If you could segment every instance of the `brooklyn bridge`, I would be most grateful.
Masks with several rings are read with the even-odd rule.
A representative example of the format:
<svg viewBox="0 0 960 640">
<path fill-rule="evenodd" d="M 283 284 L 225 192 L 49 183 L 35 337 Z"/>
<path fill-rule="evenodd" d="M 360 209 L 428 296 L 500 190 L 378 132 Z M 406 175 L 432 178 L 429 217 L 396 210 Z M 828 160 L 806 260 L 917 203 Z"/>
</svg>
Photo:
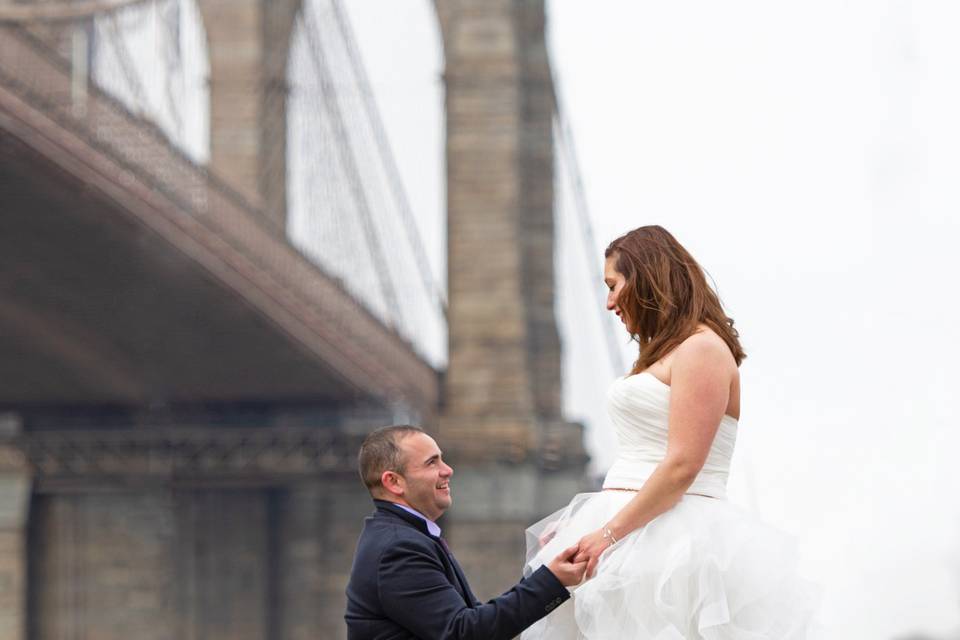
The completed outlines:
<svg viewBox="0 0 960 640">
<path fill-rule="evenodd" d="M 0 637 L 11 640 L 94 638 L 277 640 L 344 637 L 344 589 L 359 526 L 372 507 L 354 469 L 358 443 L 368 431 L 388 423 L 414 422 L 436 435 L 456 473 L 456 504 L 444 526 L 481 598 L 497 594 L 516 580 L 524 552 L 523 530 L 583 487 L 586 458 L 581 424 L 564 419 L 555 278 L 558 184 L 577 185 L 573 147 L 566 141 L 545 39 L 543 0 L 436 0 L 434 6 L 444 51 L 446 284 L 430 268 L 349 21 L 338 0 L 0 0 Z"/>
</svg>

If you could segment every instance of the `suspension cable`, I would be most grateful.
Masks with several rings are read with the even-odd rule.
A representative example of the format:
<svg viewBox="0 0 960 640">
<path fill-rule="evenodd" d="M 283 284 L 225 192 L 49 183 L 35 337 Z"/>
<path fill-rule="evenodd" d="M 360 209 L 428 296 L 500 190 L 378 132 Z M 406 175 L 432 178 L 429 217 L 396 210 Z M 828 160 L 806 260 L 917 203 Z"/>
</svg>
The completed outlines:
<svg viewBox="0 0 960 640">
<path fill-rule="evenodd" d="M 583 243 L 586 259 L 597 254 L 598 250 L 592 224 L 573 136 L 560 95 L 557 76 L 553 73 L 553 95 L 555 107 L 554 125 L 564 166 L 574 198 L 574 207 L 581 230 L 581 239 Z M 610 314 L 604 313 L 605 304 L 605 296 L 602 288 L 596 287 L 600 304 L 595 307 L 600 315 L 600 327 L 605 339 L 610 364 L 617 376 L 625 374 L 625 369 L 622 353 L 615 339 L 617 329 Z M 591 283 L 594 275 L 590 276 Z"/>
<path fill-rule="evenodd" d="M 347 56 L 361 96 L 365 112 L 372 128 L 380 158 L 385 171 L 390 190 L 399 210 L 408 241 L 414 253 L 424 287 L 436 297 L 445 319 L 447 318 L 446 296 L 432 272 L 410 205 L 382 120 L 379 114 L 365 67 L 361 62 L 359 50 L 353 31 L 342 7 L 341 0 L 332 0 L 331 5 L 337 26 L 345 44 Z"/>
<path fill-rule="evenodd" d="M 107 17 L 107 31 L 109 35 L 107 40 L 111 46 L 122 75 L 132 95 L 137 107 L 138 115 L 144 115 L 148 110 L 145 87 L 133 64 L 133 59 L 123 34 L 120 29 L 115 13 Z"/>
<path fill-rule="evenodd" d="M 322 86 L 322 97 L 331 115 L 331 125 L 339 143 L 334 145 L 340 155 L 349 178 L 351 193 L 355 200 L 370 252 L 375 263 L 381 265 L 388 264 L 373 221 L 367 195 L 363 187 L 356 159 L 353 154 L 349 136 L 344 125 L 343 116 L 331 78 L 323 48 L 318 35 L 318 26 L 307 1 L 303 7 L 304 30 L 306 34 L 310 56 Z M 395 289 L 386 268 L 375 268 L 383 298 L 389 310 L 397 311 L 401 308 Z M 394 320 L 393 324 L 401 315 L 394 315 Z"/>
<path fill-rule="evenodd" d="M 174 76 L 171 69 L 182 68 L 183 64 L 180 49 L 180 28 L 179 23 L 181 10 L 178 1 L 166 5 L 162 18 L 163 55 L 167 73 L 165 74 L 164 91 L 168 111 L 173 121 L 173 127 L 179 137 L 183 135 L 184 129 L 183 115 L 174 94 L 172 85 Z M 173 16 L 164 12 L 172 12 Z"/>
</svg>

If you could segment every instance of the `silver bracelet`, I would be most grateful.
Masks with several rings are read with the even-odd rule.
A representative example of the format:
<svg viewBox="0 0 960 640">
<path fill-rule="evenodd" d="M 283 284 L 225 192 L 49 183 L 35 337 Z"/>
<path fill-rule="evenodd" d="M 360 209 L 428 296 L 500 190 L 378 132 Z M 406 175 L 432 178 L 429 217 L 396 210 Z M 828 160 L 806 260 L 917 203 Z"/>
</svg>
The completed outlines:
<svg viewBox="0 0 960 640">
<path fill-rule="evenodd" d="M 605 526 L 603 529 L 603 538 L 611 540 L 613 544 L 617 544 L 618 540 L 616 538 L 613 534 L 609 527 Z"/>
</svg>

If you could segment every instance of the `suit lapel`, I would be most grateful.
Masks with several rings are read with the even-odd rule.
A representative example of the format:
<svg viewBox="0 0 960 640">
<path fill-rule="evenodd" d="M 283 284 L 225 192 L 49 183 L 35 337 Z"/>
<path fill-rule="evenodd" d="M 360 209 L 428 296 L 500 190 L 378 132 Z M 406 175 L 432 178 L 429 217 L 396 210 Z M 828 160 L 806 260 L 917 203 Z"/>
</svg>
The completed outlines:
<svg viewBox="0 0 960 640">
<path fill-rule="evenodd" d="M 451 583 L 459 592 L 469 607 L 474 607 L 477 601 L 469 587 L 466 577 L 452 553 L 448 550 L 440 539 L 430 534 L 424 520 L 398 507 L 387 501 L 374 500 L 377 510 L 377 515 L 398 518 L 408 525 L 418 530 L 431 540 L 435 546 L 439 557 L 444 565 L 447 576 Z"/>
<path fill-rule="evenodd" d="M 444 548 L 446 546 L 440 540 L 435 539 L 438 546 L 440 546 L 441 550 L 448 559 L 453 572 L 456 578 L 455 586 L 457 586 L 468 606 L 472 608 L 477 604 L 477 600 L 471 591 L 465 575 L 455 557 L 449 550 Z"/>
</svg>

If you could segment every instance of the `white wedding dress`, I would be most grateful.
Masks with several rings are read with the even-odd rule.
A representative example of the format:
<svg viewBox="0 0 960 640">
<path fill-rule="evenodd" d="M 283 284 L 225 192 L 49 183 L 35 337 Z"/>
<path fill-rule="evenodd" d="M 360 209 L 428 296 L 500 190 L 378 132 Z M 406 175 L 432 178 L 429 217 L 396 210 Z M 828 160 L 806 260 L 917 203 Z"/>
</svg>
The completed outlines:
<svg viewBox="0 0 960 640">
<path fill-rule="evenodd" d="M 726 415 L 722 420 L 703 469 L 678 504 L 612 546 L 602 555 L 595 577 L 573 589 L 573 597 L 522 634 L 522 640 L 610 640 L 633 639 L 670 640 L 806 640 L 815 606 L 815 589 L 796 575 L 793 540 L 725 500 L 725 487 L 737 433 L 737 421 Z M 619 456 L 605 477 L 604 488 L 639 489 L 666 453 L 670 387 L 648 372 L 617 379 L 608 392 L 609 411 L 619 439 Z M 634 491 L 611 490 L 576 495 L 568 506 L 527 529 L 526 576 L 586 534 L 601 528 L 635 495 Z"/>
</svg>

